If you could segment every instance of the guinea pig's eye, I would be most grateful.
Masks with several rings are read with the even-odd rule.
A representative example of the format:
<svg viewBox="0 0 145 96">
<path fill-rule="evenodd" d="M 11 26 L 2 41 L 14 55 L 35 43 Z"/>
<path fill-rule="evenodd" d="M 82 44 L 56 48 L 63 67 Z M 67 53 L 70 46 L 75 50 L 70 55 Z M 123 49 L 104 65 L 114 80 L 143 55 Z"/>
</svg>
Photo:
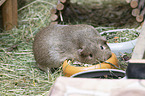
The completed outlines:
<svg viewBox="0 0 145 96">
<path fill-rule="evenodd" d="M 102 46 L 99 47 L 103 50 L 105 48 Z"/>
<path fill-rule="evenodd" d="M 93 57 L 93 55 L 91 54 L 88 55 L 91 57 Z"/>
</svg>

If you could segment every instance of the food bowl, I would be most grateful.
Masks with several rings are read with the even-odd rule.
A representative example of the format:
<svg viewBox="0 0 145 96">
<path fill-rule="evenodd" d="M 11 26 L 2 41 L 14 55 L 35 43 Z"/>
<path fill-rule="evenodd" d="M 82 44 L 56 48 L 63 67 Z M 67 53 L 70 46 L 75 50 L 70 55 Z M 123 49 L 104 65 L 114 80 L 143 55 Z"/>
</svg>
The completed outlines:
<svg viewBox="0 0 145 96">
<path fill-rule="evenodd" d="M 112 55 L 108 60 L 105 60 L 107 61 L 99 64 L 98 64 L 86 67 L 83 67 L 73 66 L 69 64 L 68 65 L 68 60 L 65 60 L 62 66 L 63 70 L 64 77 L 65 76 L 69 77 L 72 76 L 74 74 L 85 71 L 93 70 L 100 69 L 116 69 L 117 66 L 118 68 L 118 60 L 115 54 L 113 52 Z M 106 63 L 106 62 L 110 62 L 111 63 Z"/>
</svg>

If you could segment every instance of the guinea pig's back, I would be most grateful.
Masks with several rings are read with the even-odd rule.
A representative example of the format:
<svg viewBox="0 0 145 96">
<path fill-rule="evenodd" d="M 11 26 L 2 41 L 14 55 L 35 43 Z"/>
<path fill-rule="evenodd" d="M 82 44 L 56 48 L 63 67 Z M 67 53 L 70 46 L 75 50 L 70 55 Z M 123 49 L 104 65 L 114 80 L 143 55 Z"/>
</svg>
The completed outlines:
<svg viewBox="0 0 145 96">
<path fill-rule="evenodd" d="M 56 26 L 50 26 L 48 27 L 47 27 L 43 29 L 39 32 L 38 32 L 34 38 L 33 47 L 33 53 L 36 61 L 39 68 L 45 71 L 47 71 L 47 67 L 52 68 L 55 66 L 58 67 L 58 65 L 56 64 L 52 64 L 54 61 L 52 57 L 50 56 L 50 52 L 54 50 L 50 50 L 52 49 L 56 49 L 53 47 L 53 43 L 54 45 L 57 38 L 55 39 L 54 39 L 56 35 L 53 35 L 56 33 L 57 35 L 57 32 L 54 33 L 55 30 L 56 32 Z M 52 40 L 53 39 L 55 40 Z"/>
</svg>

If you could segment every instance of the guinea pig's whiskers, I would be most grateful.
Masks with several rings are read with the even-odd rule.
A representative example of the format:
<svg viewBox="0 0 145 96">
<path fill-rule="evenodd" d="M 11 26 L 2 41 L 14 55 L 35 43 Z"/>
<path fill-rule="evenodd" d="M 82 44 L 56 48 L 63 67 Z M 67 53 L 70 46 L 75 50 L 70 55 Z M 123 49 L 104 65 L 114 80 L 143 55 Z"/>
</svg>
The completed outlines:
<svg viewBox="0 0 145 96">
<path fill-rule="evenodd" d="M 109 62 L 105 61 L 104 62 L 108 64 L 109 64 L 114 67 L 118 69 L 120 69 L 120 68 L 113 64 Z"/>
</svg>

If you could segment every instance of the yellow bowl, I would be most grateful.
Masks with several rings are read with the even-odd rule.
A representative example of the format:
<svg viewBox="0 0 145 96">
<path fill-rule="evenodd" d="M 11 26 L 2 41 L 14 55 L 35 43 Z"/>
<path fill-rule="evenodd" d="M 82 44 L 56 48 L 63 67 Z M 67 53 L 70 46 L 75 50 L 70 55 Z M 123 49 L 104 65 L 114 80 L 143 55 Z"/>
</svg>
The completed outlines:
<svg viewBox="0 0 145 96">
<path fill-rule="evenodd" d="M 65 60 L 62 66 L 63 70 L 64 77 L 65 76 L 69 77 L 72 76 L 74 74 L 85 71 L 93 70 L 98 69 L 115 69 L 117 68 L 111 65 L 112 64 L 104 63 L 104 62 L 100 64 L 93 65 L 88 67 L 77 67 L 79 66 L 75 67 L 77 66 L 72 66 L 67 63 L 69 61 Z M 115 54 L 113 52 L 112 55 L 108 60 L 105 61 L 108 62 L 109 62 L 118 67 L 118 60 Z"/>
</svg>

